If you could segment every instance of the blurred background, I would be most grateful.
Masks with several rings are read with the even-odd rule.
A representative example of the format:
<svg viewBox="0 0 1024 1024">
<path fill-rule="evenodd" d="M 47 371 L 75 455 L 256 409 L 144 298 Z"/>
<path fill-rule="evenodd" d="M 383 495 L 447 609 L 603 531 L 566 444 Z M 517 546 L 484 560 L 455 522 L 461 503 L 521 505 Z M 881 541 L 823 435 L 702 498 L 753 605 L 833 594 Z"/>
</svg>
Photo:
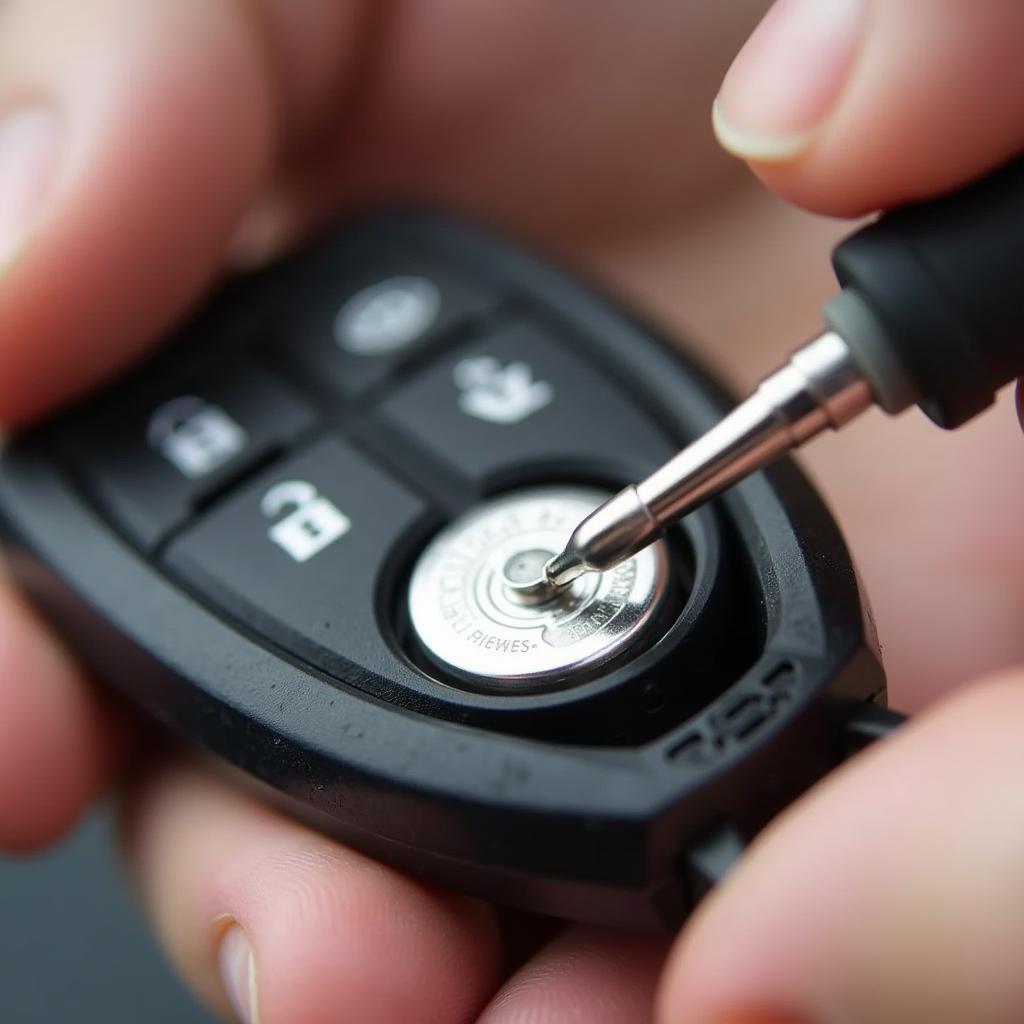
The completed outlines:
<svg viewBox="0 0 1024 1024">
<path fill-rule="evenodd" d="M 29 859 L 0 856 L 0 1023 L 5 1024 L 210 1024 L 215 1019 L 202 1010 L 170 971 L 135 907 L 116 858 L 110 813 L 104 807 L 93 812 L 69 839 L 46 854 Z"/>
</svg>

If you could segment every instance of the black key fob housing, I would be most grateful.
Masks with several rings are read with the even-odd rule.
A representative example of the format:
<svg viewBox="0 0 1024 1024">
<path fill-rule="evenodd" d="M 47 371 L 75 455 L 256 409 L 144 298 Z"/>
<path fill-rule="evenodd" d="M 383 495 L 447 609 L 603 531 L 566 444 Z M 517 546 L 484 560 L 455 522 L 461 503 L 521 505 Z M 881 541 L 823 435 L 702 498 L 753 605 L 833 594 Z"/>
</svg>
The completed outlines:
<svg viewBox="0 0 1024 1024">
<path fill-rule="evenodd" d="M 751 477 L 691 516 L 616 575 L 584 581 L 560 603 L 536 608 L 508 589 L 508 576 L 552 546 L 602 497 L 647 474 L 728 411 L 730 400 L 691 360 L 614 304 L 516 247 L 439 213 L 395 210 L 340 228 L 277 266 L 229 284 L 158 353 L 106 390 L 10 443 L 0 465 L 0 507 L 14 573 L 93 672 L 185 737 L 246 771 L 263 794 L 300 818 L 373 856 L 440 885 L 543 913 L 627 926 L 675 926 L 761 826 L 868 736 L 885 683 L 853 567 L 836 525 L 808 482 L 788 459 Z"/>
</svg>

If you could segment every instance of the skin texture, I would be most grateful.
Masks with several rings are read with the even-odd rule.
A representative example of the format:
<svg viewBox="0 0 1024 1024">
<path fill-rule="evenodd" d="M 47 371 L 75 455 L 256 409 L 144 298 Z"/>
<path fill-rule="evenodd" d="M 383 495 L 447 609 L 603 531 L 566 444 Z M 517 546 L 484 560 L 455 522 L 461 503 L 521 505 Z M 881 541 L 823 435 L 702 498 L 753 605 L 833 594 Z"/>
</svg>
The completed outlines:
<svg viewBox="0 0 1024 1024">
<path fill-rule="evenodd" d="M 846 530 L 874 602 L 896 705 L 918 710 L 956 687 L 962 693 L 819 787 L 774 826 L 675 943 L 518 922 L 456 896 L 431 891 L 268 812 L 207 766 L 181 757 L 129 758 L 135 726 L 78 672 L 57 641 L 11 593 L 0 599 L 0 844 L 26 850 L 56 837 L 120 767 L 134 780 L 125 800 L 125 849 L 155 928 L 187 981 L 213 1008 L 228 1013 L 216 950 L 230 918 L 244 930 L 253 951 L 261 1021 L 326 1021 L 647 1022 L 698 1024 L 791 1017 L 813 1021 L 1014 1021 L 1024 1016 L 1018 965 L 1024 774 L 1013 727 L 1024 710 L 1024 656 L 1021 521 L 1024 500 L 1015 417 L 1010 399 L 951 438 L 912 415 L 891 423 L 878 416 L 816 445 L 807 457 Z M 0 116 L 29 102 L 55 110 L 63 131 L 50 187 L 0 272 L 0 416 L 10 424 L 29 420 L 133 358 L 194 302 L 226 262 L 259 258 L 338 210 L 369 200 L 421 198 L 439 201 L 508 228 L 582 266 L 682 333 L 725 375 L 745 386 L 817 326 L 817 306 L 833 289 L 824 255 L 844 226 L 797 213 L 763 191 L 713 144 L 709 112 L 724 71 L 766 4 L 524 2 L 338 3 L 334 0 L 8 0 L 0 9 Z M 783 196 L 816 211 L 853 215 L 944 190 L 1008 157 L 1024 144 L 1023 9 L 1015 0 L 870 2 L 849 72 L 798 149 L 753 170 Z M 775 74 L 802 74 L 810 60 L 798 54 Z M 998 682 L 971 682 L 1002 668 Z"/>
</svg>

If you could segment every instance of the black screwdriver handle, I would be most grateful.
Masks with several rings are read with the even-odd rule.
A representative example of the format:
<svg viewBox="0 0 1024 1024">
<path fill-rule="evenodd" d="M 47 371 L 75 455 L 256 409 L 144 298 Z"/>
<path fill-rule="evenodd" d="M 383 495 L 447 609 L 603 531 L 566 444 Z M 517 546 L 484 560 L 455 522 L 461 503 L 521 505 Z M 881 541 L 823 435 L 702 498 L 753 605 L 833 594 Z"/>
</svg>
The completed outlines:
<svg viewBox="0 0 1024 1024">
<path fill-rule="evenodd" d="M 941 427 L 956 428 L 988 407 L 1001 387 L 1024 373 L 1024 156 L 952 195 L 892 211 L 842 242 L 833 252 L 833 265 L 844 291 L 825 306 L 825 320 L 846 342 L 872 387 L 879 405 L 895 414 L 916 403 Z"/>
</svg>

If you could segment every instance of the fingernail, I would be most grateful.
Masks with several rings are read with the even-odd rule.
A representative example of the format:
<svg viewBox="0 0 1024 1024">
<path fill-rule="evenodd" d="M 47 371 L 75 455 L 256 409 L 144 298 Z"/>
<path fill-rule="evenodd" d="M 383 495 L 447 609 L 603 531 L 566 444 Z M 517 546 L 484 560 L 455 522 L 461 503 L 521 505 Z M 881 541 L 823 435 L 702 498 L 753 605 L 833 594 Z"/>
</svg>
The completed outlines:
<svg viewBox="0 0 1024 1024">
<path fill-rule="evenodd" d="M 867 0 L 778 0 L 741 50 L 727 74 L 713 107 L 713 122 L 716 135 L 725 148 L 741 158 L 770 162 L 786 162 L 806 150 L 838 101 L 858 51 L 863 32 Z"/>
<path fill-rule="evenodd" d="M 51 107 L 39 105 L 19 108 L 5 113 L 0 110 L 0 268 L 10 261 L 22 246 L 38 218 L 55 180 L 61 140 L 60 117 Z"/>
<path fill-rule="evenodd" d="M 223 986 L 233 1009 L 241 1024 L 258 1024 L 259 1018 L 256 964 L 251 945 L 243 929 L 239 925 L 232 923 L 221 939 L 218 953 L 219 967 Z"/>
</svg>

